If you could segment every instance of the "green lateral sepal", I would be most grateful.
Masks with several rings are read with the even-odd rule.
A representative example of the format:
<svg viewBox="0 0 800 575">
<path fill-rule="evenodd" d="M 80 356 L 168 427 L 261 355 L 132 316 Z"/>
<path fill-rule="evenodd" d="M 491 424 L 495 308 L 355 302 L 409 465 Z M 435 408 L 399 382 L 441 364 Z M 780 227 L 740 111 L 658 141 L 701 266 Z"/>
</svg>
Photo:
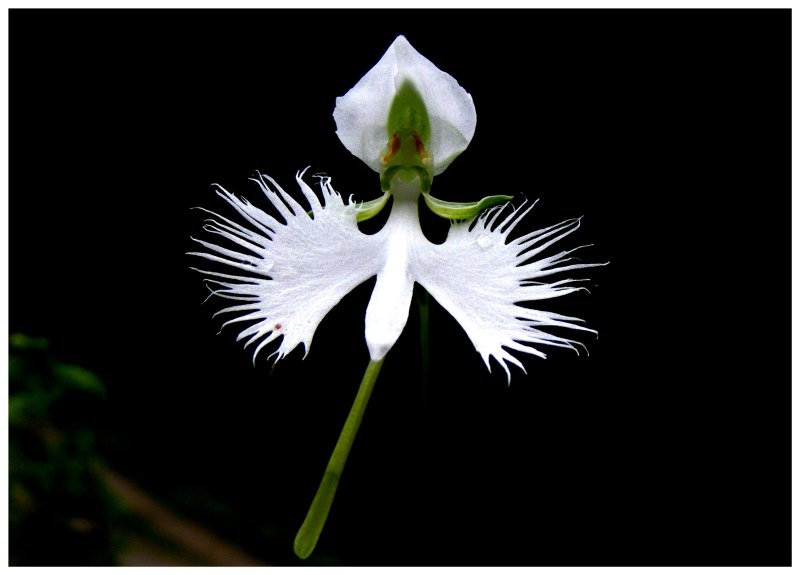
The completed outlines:
<svg viewBox="0 0 800 575">
<path fill-rule="evenodd" d="M 451 220 L 468 220 L 474 217 L 482 211 L 488 208 L 504 203 L 513 199 L 513 196 L 500 195 L 488 196 L 476 202 L 449 202 L 437 199 L 427 193 L 423 193 L 424 200 L 433 213 L 443 218 Z"/>
<path fill-rule="evenodd" d="M 391 194 L 387 191 L 379 198 L 369 201 L 356 204 L 357 216 L 357 221 L 360 222 L 365 221 L 372 218 L 378 214 L 386 204 Z"/>
</svg>

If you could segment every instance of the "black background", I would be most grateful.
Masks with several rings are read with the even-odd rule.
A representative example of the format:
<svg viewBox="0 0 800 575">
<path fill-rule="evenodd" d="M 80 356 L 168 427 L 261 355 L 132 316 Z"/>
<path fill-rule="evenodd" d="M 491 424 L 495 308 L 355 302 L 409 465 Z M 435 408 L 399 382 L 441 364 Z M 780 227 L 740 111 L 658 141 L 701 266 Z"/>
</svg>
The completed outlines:
<svg viewBox="0 0 800 575">
<path fill-rule="evenodd" d="M 273 370 L 263 355 L 254 367 L 230 328 L 217 335 L 216 303 L 202 304 L 207 292 L 187 255 L 203 221 L 193 205 L 226 210 L 209 185 L 217 182 L 265 207 L 249 177 L 260 169 L 294 191 L 293 173 L 306 166 L 330 174 L 339 192 L 368 200 L 378 195 L 378 177 L 338 143 L 332 105 L 377 61 L 398 33 L 471 92 L 478 112 L 478 128 L 469 149 L 433 182 L 435 196 L 460 202 L 500 193 L 542 199 L 525 223 L 536 228 L 584 214 L 584 224 L 569 244 L 592 243 L 582 257 L 612 264 L 590 271 L 593 293 L 572 295 L 547 307 L 583 317 L 600 335 L 585 338 L 590 356 L 550 349 L 548 359 L 526 358 L 527 376 L 516 370 L 510 388 L 501 369 L 489 375 L 461 328 L 440 307 L 432 309 L 432 383 L 426 397 L 421 387 L 417 316 L 413 307 L 408 327 L 384 366 L 317 552 L 349 565 L 769 565 L 790 563 L 790 11 L 779 11 L 39 11 L 12 11 L 10 18 L 10 329 L 48 337 L 59 356 L 100 373 L 110 390 L 105 432 L 108 463 L 191 515 L 191 497 L 213 497 L 237 516 L 237 522 L 215 525 L 212 517 L 194 516 L 266 561 L 294 565 L 291 547 L 367 363 L 362 320 L 372 282 L 355 289 L 320 325 L 308 358 L 296 351 Z M 444 232 L 441 223 L 425 220 L 433 236 Z"/>
</svg>

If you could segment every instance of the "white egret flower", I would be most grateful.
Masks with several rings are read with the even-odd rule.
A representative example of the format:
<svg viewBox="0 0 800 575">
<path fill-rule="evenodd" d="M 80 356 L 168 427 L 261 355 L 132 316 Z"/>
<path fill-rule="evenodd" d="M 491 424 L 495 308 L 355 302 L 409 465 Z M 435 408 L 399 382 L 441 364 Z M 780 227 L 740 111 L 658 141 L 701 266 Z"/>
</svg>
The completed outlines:
<svg viewBox="0 0 800 575">
<path fill-rule="evenodd" d="M 337 99 L 334 115 L 339 138 L 351 152 L 381 174 L 384 197 L 362 204 L 344 200 L 332 187 L 330 178 L 320 178 L 321 197 L 317 196 L 299 173 L 296 178 L 306 204 L 301 204 L 268 176 L 255 180 L 283 221 L 223 189 L 217 192 L 242 216 L 238 222 L 215 214 L 204 229 L 239 246 L 233 249 L 213 242 L 198 240 L 208 251 L 195 254 L 238 270 L 233 274 L 205 271 L 219 287 L 213 294 L 242 302 L 218 312 L 235 315 L 223 325 L 251 322 L 238 336 L 255 347 L 254 357 L 270 342 L 283 337 L 275 354 L 279 360 L 302 343 L 307 355 L 316 329 L 325 316 L 352 288 L 377 275 L 376 284 L 366 312 L 366 339 L 372 360 L 381 360 L 395 343 L 407 322 L 414 283 L 419 283 L 459 322 L 490 370 L 493 356 L 510 376 L 509 362 L 525 369 L 511 350 L 546 357 L 540 346 L 574 347 L 575 341 L 544 331 L 553 327 L 591 331 L 574 318 L 521 306 L 517 304 L 557 297 L 580 290 L 577 280 L 541 281 L 559 273 L 597 265 L 576 263 L 570 256 L 575 249 L 536 259 L 546 249 L 578 228 L 580 219 L 574 219 L 509 240 L 510 233 L 532 206 L 517 208 L 495 207 L 478 215 L 480 210 L 511 198 L 497 195 L 471 205 L 439 201 L 428 194 L 432 177 L 445 169 L 467 146 L 475 131 L 476 115 L 471 96 L 448 74 L 438 69 L 400 35 L 377 64 L 344 96 Z M 421 194 L 431 210 L 453 221 L 446 241 L 440 245 L 431 244 L 421 232 L 417 206 Z M 357 222 L 377 214 L 391 194 L 394 200 L 387 224 L 375 235 L 360 232 Z"/>
<path fill-rule="evenodd" d="M 371 362 L 339 444 L 295 547 L 301 558 L 310 554 L 325 520 L 346 456 L 382 361 L 398 339 L 407 322 L 414 283 L 418 283 L 458 321 L 490 370 L 493 357 L 510 376 L 509 363 L 525 369 L 513 351 L 545 357 L 544 346 L 574 348 L 577 342 L 551 332 L 551 328 L 590 331 L 579 319 L 520 305 L 565 295 L 581 289 L 578 279 L 551 279 L 553 275 L 597 265 L 577 262 L 572 256 L 576 248 L 545 255 L 545 250 L 577 229 L 581 220 L 573 219 L 513 238 L 511 232 L 534 204 L 511 208 L 507 196 L 492 196 L 475 203 L 442 202 L 429 194 L 432 181 L 467 147 L 475 132 L 476 114 L 471 96 L 450 76 L 416 51 L 403 36 L 398 37 L 377 64 L 345 95 L 337 99 L 334 114 L 339 138 L 347 149 L 380 174 L 381 198 L 367 202 L 346 201 L 332 187 L 330 178 L 320 177 L 321 194 L 317 195 L 299 173 L 296 178 L 301 194 L 299 200 L 282 189 L 273 179 L 262 175 L 254 179 L 274 209 L 275 216 L 221 188 L 217 192 L 239 215 L 231 219 L 214 213 L 203 228 L 225 242 L 196 239 L 206 250 L 192 254 L 228 266 L 232 271 L 205 270 L 214 294 L 237 302 L 219 312 L 230 316 L 225 325 L 244 324 L 237 338 L 254 347 L 253 358 L 267 345 L 280 338 L 275 355 L 279 360 L 302 344 L 307 355 L 315 332 L 322 319 L 349 291 L 373 276 L 376 281 L 366 312 L 365 335 Z M 422 233 L 418 213 L 419 196 L 433 212 L 452 221 L 445 243 L 431 244 Z M 393 200 L 388 220 L 380 231 L 370 236 L 359 230 L 358 223 L 380 212 L 390 196 Z"/>
</svg>

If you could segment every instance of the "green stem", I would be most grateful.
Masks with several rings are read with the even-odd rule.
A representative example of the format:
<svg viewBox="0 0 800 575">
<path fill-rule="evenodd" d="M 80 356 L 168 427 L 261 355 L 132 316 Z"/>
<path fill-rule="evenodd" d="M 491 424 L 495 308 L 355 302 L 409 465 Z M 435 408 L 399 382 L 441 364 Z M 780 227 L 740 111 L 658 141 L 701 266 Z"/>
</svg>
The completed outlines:
<svg viewBox="0 0 800 575">
<path fill-rule="evenodd" d="M 306 517 L 296 536 L 294 543 L 294 552 L 300 559 L 306 559 L 313 551 L 326 521 L 349 453 L 361 422 L 375 382 L 382 366 L 383 359 L 369 362 L 356 397 Z"/>
</svg>

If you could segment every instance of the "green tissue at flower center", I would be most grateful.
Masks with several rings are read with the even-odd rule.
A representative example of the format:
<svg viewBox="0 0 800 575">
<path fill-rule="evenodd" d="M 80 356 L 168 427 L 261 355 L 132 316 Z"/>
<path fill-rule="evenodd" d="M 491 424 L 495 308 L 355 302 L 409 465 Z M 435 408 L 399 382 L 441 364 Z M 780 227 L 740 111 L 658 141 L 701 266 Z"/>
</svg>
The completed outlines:
<svg viewBox="0 0 800 575">
<path fill-rule="evenodd" d="M 387 135 L 388 143 L 381 160 L 381 170 L 380 174 L 381 186 L 384 191 L 390 190 L 393 178 L 398 178 L 402 181 L 410 182 L 419 177 L 422 191 L 427 192 L 430 188 L 433 172 L 433 158 L 428 150 L 431 129 L 427 109 L 421 96 L 412 83 L 407 80 L 398 89 L 390 108 L 387 124 Z"/>
</svg>

